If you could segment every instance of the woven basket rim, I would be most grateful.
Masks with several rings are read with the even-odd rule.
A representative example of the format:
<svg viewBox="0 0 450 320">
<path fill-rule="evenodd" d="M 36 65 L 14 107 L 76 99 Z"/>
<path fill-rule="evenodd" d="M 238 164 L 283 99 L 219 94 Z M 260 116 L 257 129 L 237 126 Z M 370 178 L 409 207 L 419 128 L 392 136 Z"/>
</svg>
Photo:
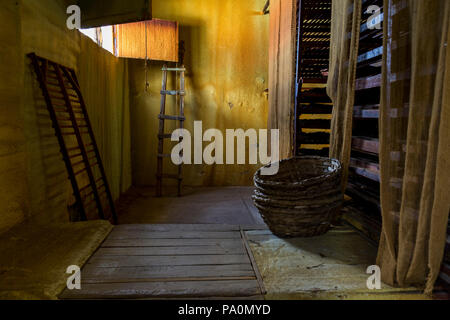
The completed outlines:
<svg viewBox="0 0 450 320">
<path fill-rule="evenodd" d="M 288 188 L 313 184 L 322 180 L 326 179 L 330 179 L 331 177 L 339 175 L 341 171 L 341 164 L 339 160 L 333 158 L 329 158 L 317 156 L 302 156 L 300 157 L 293 157 L 286 159 L 284 159 L 278 162 L 280 166 L 284 163 L 288 162 L 297 161 L 299 162 L 308 160 L 329 161 L 332 167 L 332 171 L 318 175 L 314 177 L 302 179 L 303 180 L 295 182 L 277 181 L 268 181 L 261 178 L 261 169 L 270 167 L 270 165 L 267 165 L 257 170 L 254 176 L 254 183 L 264 186 Z"/>
</svg>

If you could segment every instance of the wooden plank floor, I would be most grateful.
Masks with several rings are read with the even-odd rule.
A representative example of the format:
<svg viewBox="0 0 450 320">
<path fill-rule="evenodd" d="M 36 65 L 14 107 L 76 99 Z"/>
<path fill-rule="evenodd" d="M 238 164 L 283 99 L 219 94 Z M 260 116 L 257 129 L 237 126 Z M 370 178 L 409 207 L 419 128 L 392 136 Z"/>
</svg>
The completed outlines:
<svg viewBox="0 0 450 320">
<path fill-rule="evenodd" d="M 66 290 L 60 295 L 60 299 L 130 299 L 175 298 L 262 298 L 265 292 L 263 284 L 244 234 L 240 226 L 218 225 L 120 225 L 115 227 L 102 245 L 82 269 L 81 274 L 82 283 L 81 290 Z"/>
</svg>

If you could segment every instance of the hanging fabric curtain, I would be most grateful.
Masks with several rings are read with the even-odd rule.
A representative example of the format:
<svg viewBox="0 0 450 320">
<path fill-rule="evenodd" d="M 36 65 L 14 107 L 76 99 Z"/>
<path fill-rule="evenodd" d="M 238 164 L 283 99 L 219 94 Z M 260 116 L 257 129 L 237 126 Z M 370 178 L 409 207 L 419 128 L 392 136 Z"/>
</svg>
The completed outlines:
<svg viewBox="0 0 450 320">
<path fill-rule="evenodd" d="M 343 168 L 343 178 L 342 188 L 345 190 L 348 175 L 348 168 L 350 159 L 352 130 L 352 119 L 355 93 L 355 81 L 361 19 L 361 0 L 332 0 L 332 17 L 330 51 L 330 63 L 327 87 L 327 92 L 333 103 L 333 112 L 331 124 L 330 151 L 330 157 L 340 160 Z"/>
<path fill-rule="evenodd" d="M 381 268 L 382 280 L 387 284 L 404 287 L 409 285 L 426 286 L 426 293 L 431 293 L 439 272 L 443 256 L 450 205 L 448 194 L 450 187 L 450 54 L 448 50 L 450 9 L 450 1 L 446 0 L 424 1 L 384 0 L 384 43 L 383 76 L 380 112 L 380 138 L 381 200 L 383 223 L 377 263 Z"/>
<path fill-rule="evenodd" d="M 268 124 L 268 129 L 279 129 L 280 160 L 292 156 L 293 150 L 293 131 L 295 66 L 294 61 L 296 44 L 295 40 L 296 30 L 296 0 L 273 0 L 270 4 L 270 29 L 269 52 L 269 101 Z"/>
</svg>

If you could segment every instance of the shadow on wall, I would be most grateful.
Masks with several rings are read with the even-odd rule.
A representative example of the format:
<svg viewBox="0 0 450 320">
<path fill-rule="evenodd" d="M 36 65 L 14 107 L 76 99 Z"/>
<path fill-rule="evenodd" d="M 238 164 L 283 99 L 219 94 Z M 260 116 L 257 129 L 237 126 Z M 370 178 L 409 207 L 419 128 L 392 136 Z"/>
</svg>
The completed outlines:
<svg viewBox="0 0 450 320">
<path fill-rule="evenodd" d="M 31 103 L 25 108 L 31 108 L 27 114 L 27 122 L 28 148 L 35 149 L 30 151 L 30 165 L 29 169 L 34 177 L 34 181 L 39 184 L 39 187 L 30 188 L 30 201 L 34 202 L 31 207 L 42 208 L 47 208 L 40 212 L 45 212 L 45 221 L 62 222 L 68 221 L 67 206 L 76 202 L 72 195 L 72 189 L 67 178 L 67 172 L 62 157 L 59 144 L 55 134 L 50 116 L 33 68 L 27 57 L 26 62 L 25 75 L 26 83 L 30 84 L 26 91 L 30 90 Z M 37 214 L 36 219 L 40 219 Z"/>
</svg>

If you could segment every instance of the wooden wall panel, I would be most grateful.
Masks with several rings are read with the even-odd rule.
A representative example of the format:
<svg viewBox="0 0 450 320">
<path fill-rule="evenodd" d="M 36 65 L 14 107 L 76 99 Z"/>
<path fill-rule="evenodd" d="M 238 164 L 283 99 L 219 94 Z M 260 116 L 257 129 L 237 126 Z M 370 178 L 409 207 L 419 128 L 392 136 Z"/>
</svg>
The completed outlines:
<svg viewBox="0 0 450 320">
<path fill-rule="evenodd" d="M 178 51 L 179 37 L 178 22 L 155 19 L 154 20 L 120 25 L 116 26 L 117 30 L 117 47 L 119 57 L 129 58 L 146 59 L 146 53 L 145 39 L 147 38 L 147 56 L 149 60 L 156 60 L 163 61 L 178 62 Z M 146 35 L 145 28 L 147 28 L 147 37 Z"/>
<path fill-rule="evenodd" d="M 269 129 L 280 129 L 280 159 L 289 158 L 293 153 L 293 126 L 294 108 L 295 68 L 295 63 L 296 7 L 296 1 L 292 0 L 277 0 L 271 1 L 270 14 L 269 60 L 269 106 L 268 125 Z"/>
</svg>

